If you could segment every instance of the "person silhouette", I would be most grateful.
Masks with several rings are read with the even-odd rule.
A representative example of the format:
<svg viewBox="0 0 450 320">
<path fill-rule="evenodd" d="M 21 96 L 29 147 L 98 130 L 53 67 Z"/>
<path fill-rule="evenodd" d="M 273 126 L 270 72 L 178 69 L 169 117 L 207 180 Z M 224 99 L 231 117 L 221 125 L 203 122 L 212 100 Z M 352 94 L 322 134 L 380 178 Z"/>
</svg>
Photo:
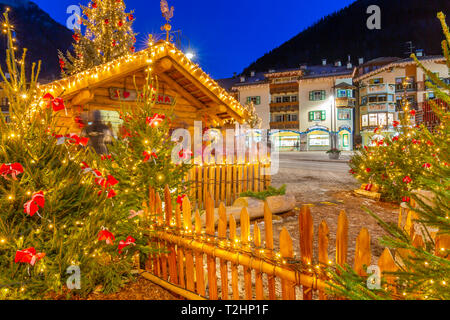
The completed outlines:
<svg viewBox="0 0 450 320">
<path fill-rule="evenodd" d="M 108 154 L 108 149 L 106 144 L 112 142 L 113 133 L 111 128 L 104 124 L 102 120 L 101 112 L 98 110 L 94 110 L 92 113 L 92 123 L 83 129 L 82 134 L 83 137 L 89 137 L 89 142 L 88 147 L 92 147 L 98 155 L 104 155 Z"/>
</svg>

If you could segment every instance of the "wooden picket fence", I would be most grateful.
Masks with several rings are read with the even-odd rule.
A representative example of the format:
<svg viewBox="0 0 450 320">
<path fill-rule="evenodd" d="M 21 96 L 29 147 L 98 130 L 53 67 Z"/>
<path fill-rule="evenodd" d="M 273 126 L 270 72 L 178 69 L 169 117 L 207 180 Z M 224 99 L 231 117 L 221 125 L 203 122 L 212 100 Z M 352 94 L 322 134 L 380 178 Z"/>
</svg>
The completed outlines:
<svg viewBox="0 0 450 320">
<path fill-rule="evenodd" d="M 187 177 L 191 184 L 189 195 L 193 206 L 197 205 L 197 208 L 204 209 L 208 192 L 213 198 L 216 209 L 222 201 L 228 206 L 232 205 L 234 201 L 238 198 L 241 193 L 249 191 L 259 192 L 267 189 L 271 184 L 271 176 L 269 175 L 270 167 L 270 163 L 248 163 L 244 164 L 203 165 L 197 165 L 192 168 Z"/>
<path fill-rule="evenodd" d="M 159 195 L 153 191 L 150 192 L 149 213 L 154 213 L 151 243 L 165 251 L 161 254 L 153 255 L 146 264 L 146 272 L 177 288 L 191 293 L 190 298 L 220 300 L 280 300 L 322 300 L 339 298 L 328 295 L 329 266 L 334 264 L 344 266 L 348 261 L 349 225 L 346 213 L 342 211 L 339 216 L 336 238 L 336 255 L 333 260 L 329 255 L 329 228 L 325 220 L 320 224 L 318 232 L 318 252 L 313 253 L 314 229 L 310 206 L 302 206 L 298 221 L 300 252 L 296 259 L 294 255 L 293 239 L 284 227 L 280 234 L 279 251 L 274 245 L 272 214 L 266 204 L 264 219 L 264 242 L 259 224 L 255 223 L 252 234 L 247 209 L 243 208 L 240 219 L 240 232 L 233 216 L 227 216 L 223 202 L 218 209 L 220 218 L 217 229 L 214 218 L 214 199 L 208 194 L 206 198 L 206 225 L 202 223 L 199 210 L 192 210 L 191 204 L 188 198 L 184 198 L 182 209 L 178 205 L 173 209 L 170 191 L 166 188 L 164 196 L 164 209 Z M 371 238 L 367 229 L 363 227 L 356 241 L 354 264 L 354 271 L 360 275 L 367 276 L 365 266 L 372 265 Z M 387 247 L 378 260 L 377 264 L 382 272 L 396 272 L 397 266 L 392 252 Z M 386 276 L 387 284 L 393 284 L 394 280 L 391 276 Z M 410 221 L 414 212 L 410 210 L 407 213 Z"/>
</svg>

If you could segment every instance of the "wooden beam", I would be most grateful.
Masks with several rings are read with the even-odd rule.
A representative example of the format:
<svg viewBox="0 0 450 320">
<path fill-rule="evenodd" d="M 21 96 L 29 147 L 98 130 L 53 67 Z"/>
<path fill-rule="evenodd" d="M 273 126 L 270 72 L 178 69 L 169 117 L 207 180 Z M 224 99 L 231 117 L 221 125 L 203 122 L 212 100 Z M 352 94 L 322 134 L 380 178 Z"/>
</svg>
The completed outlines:
<svg viewBox="0 0 450 320">
<path fill-rule="evenodd" d="M 199 111 L 203 111 L 207 112 L 208 110 L 208 106 L 204 104 L 197 99 L 193 96 L 175 81 L 171 78 L 165 74 L 160 74 L 159 76 L 170 86 L 171 86 L 182 94 L 183 98 L 190 102 L 195 106 L 198 107 Z M 219 122 L 220 125 L 222 125 L 223 121 L 215 115 L 210 116 L 215 120 Z"/>
</svg>

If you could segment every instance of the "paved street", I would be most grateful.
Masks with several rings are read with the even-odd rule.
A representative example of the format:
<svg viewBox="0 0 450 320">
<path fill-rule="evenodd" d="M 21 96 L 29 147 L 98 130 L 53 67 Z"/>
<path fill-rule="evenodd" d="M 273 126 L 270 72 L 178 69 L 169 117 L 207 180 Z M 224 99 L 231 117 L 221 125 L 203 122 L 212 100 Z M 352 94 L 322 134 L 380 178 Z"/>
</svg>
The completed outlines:
<svg viewBox="0 0 450 320">
<path fill-rule="evenodd" d="M 295 153 L 280 153 L 280 166 L 279 173 L 273 177 L 273 185 L 278 188 L 285 183 L 288 187 L 288 193 L 294 194 L 300 203 L 312 203 L 332 200 L 331 194 L 338 191 L 352 190 L 358 187 L 358 183 L 349 173 L 349 167 L 347 162 L 350 158 L 350 153 L 343 153 L 340 161 L 330 161 L 326 152 L 297 152 Z"/>
</svg>

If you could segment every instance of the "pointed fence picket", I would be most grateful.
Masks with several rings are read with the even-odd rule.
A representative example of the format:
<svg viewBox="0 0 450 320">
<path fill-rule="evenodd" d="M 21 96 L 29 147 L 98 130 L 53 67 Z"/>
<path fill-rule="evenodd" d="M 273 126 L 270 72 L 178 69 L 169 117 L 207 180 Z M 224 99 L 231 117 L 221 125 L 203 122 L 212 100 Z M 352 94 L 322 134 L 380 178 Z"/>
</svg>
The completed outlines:
<svg viewBox="0 0 450 320">
<path fill-rule="evenodd" d="M 239 196 L 242 192 L 251 191 L 257 192 L 265 190 L 271 183 L 271 178 L 267 173 L 270 168 L 270 164 L 264 163 L 248 163 L 233 165 L 229 164 L 217 165 L 197 165 L 192 168 L 187 176 L 190 183 L 190 188 L 189 195 L 193 205 L 201 209 L 205 209 L 206 198 L 208 193 L 212 196 L 216 209 L 222 202 L 229 207 Z"/>
<path fill-rule="evenodd" d="M 164 193 L 164 211 L 159 193 L 150 190 L 150 203 L 145 207 L 153 224 L 153 236 L 149 242 L 158 246 L 162 253 L 152 255 L 145 265 L 147 271 L 169 283 L 202 297 L 210 299 L 257 300 L 336 299 L 329 290 L 327 267 L 333 263 L 343 266 L 348 262 L 348 220 L 345 211 L 340 212 L 336 237 L 336 259 L 332 262 L 329 256 L 329 227 L 325 221 L 320 223 L 317 236 L 318 252 L 314 254 L 314 228 L 310 207 L 302 207 L 299 217 L 300 253 L 296 254 L 291 236 L 285 227 L 280 233 L 279 252 L 274 245 L 272 215 L 266 203 L 264 213 L 264 242 L 262 237 L 260 225 L 255 222 L 252 234 L 247 209 L 242 209 L 239 227 L 233 215 L 227 216 L 225 204 L 219 205 L 217 230 L 215 220 L 215 200 L 208 191 L 204 200 L 206 218 L 203 223 L 198 208 L 194 212 L 189 197 L 183 198 L 182 207 L 174 203 L 167 187 Z M 368 230 L 363 227 L 356 241 L 354 264 L 355 273 L 367 277 L 366 269 L 371 263 L 372 257 L 370 244 L 371 240 Z M 383 273 L 397 271 L 397 265 L 390 250 L 386 248 L 377 263 Z M 417 236 L 414 240 L 417 246 L 423 245 L 423 239 Z M 393 276 L 386 276 L 388 285 L 392 285 L 394 281 Z M 447 245 L 448 239 L 442 238 L 437 245 Z M 281 290 L 277 287 L 276 283 L 281 283 Z"/>
</svg>

